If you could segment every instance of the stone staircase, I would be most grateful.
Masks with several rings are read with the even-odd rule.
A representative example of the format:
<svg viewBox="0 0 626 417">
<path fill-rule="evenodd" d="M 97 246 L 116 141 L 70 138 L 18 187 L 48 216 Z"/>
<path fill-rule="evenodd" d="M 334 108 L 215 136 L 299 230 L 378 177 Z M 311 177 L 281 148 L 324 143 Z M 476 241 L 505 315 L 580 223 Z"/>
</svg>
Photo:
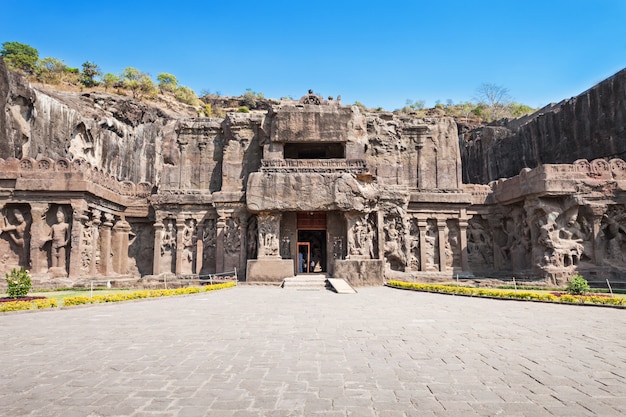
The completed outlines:
<svg viewBox="0 0 626 417">
<path fill-rule="evenodd" d="M 293 277 L 285 278 L 281 284 L 281 288 L 289 289 L 302 290 L 322 290 L 326 289 L 327 285 L 327 278 L 326 274 L 303 274 L 301 275 L 297 275 Z"/>
</svg>

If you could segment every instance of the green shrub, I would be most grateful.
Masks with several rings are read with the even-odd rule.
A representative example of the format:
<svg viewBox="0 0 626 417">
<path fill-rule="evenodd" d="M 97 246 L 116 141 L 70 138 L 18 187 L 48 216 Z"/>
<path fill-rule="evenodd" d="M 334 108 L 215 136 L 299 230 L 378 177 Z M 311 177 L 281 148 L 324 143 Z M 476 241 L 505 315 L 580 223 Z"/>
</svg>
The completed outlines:
<svg viewBox="0 0 626 417">
<path fill-rule="evenodd" d="M 249 108 L 245 106 L 240 106 L 242 107 L 239 107 L 237 111 L 240 113 L 249 113 Z"/>
<path fill-rule="evenodd" d="M 590 287 L 587 281 L 581 275 L 576 274 L 572 278 L 567 287 L 566 290 L 569 294 L 578 295 L 582 295 L 590 291 Z"/>
<path fill-rule="evenodd" d="M 7 289 L 8 296 L 14 298 L 23 297 L 27 295 L 31 287 L 31 279 L 27 271 L 22 267 L 18 269 L 12 269 L 10 274 L 5 272 L 6 279 L 8 286 L 8 291 Z"/>
</svg>

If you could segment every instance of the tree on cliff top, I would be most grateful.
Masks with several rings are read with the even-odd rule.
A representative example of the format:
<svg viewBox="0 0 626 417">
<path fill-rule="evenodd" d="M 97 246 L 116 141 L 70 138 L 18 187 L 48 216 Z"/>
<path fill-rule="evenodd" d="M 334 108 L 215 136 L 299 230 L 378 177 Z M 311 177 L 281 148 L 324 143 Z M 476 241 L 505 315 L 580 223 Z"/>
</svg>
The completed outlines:
<svg viewBox="0 0 626 417">
<path fill-rule="evenodd" d="M 39 59 L 38 50 L 26 44 L 15 42 L 4 42 L 0 51 L 0 56 L 3 57 L 9 68 L 15 70 L 28 74 L 33 74 L 37 67 L 37 63 Z"/>
<path fill-rule="evenodd" d="M 122 72 L 120 78 L 125 88 L 131 90 L 134 98 L 140 100 L 144 97 L 154 98 L 158 92 L 149 74 L 142 72 L 134 67 L 127 67 Z"/>
<path fill-rule="evenodd" d="M 477 99 L 478 102 L 486 105 L 490 121 L 491 120 L 496 120 L 506 116 L 507 112 L 507 108 L 511 101 L 511 97 L 507 88 L 490 83 L 483 83 L 476 89 Z"/>
</svg>

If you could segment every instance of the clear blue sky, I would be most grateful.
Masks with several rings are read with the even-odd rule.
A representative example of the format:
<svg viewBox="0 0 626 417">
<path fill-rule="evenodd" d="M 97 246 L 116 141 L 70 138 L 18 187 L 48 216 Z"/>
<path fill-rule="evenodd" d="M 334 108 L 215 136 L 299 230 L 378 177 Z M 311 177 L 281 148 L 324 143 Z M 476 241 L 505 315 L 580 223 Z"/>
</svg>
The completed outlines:
<svg viewBox="0 0 626 417">
<path fill-rule="evenodd" d="M 197 1 L 84 1 L 0 0 L 0 42 L 17 41 L 38 48 L 41 58 L 50 56 L 61 59 L 69 66 L 78 67 L 87 60 L 94 62 L 105 72 L 118 74 L 129 65 L 156 76 L 160 72 L 175 74 L 180 83 L 200 92 L 208 90 L 226 95 L 240 95 L 248 88 L 273 98 L 288 96 L 299 98 L 310 88 L 323 95 L 341 96 L 344 104 L 360 101 L 369 107 L 382 107 L 390 111 L 404 106 L 407 99 L 424 100 L 428 106 L 451 99 L 455 102 L 472 100 L 481 83 L 492 83 L 508 88 L 514 100 L 537 107 L 577 95 L 626 66 L 626 0 L 497 0 L 353 1 L 349 0 Z"/>
</svg>

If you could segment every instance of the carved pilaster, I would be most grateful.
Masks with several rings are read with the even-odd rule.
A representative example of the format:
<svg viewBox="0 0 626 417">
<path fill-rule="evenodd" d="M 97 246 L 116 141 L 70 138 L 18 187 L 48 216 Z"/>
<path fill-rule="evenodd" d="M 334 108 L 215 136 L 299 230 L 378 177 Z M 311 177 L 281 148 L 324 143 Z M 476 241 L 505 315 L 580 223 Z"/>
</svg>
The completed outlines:
<svg viewBox="0 0 626 417">
<path fill-rule="evenodd" d="M 123 217 L 120 220 L 116 222 L 113 228 L 113 252 L 114 256 L 113 261 L 113 271 L 119 274 L 126 274 L 128 266 L 128 258 L 129 236 L 131 229 L 130 224 Z"/>
<path fill-rule="evenodd" d="M 153 274 L 158 275 L 162 273 L 161 262 L 161 246 L 163 237 L 164 227 L 164 223 L 158 222 L 154 224 L 154 242 L 153 265 Z"/>
<path fill-rule="evenodd" d="M 104 217 L 105 221 L 102 223 L 101 242 L 101 255 L 102 274 L 106 276 L 110 275 L 113 271 L 112 264 L 112 247 L 111 242 L 112 234 L 111 232 L 114 220 L 114 215 L 110 213 L 104 213 Z"/>
<path fill-rule="evenodd" d="M 463 272 L 469 272 L 469 266 L 467 246 L 467 234 L 468 220 L 459 220 L 460 245 L 461 265 Z"/>
<path fill-rule="evenodd" d="M 94 209 L 91 210 L 93 219 L 92 222 L 92 232 L 91 236 L 92 240 L 90 272 L 90 276 L 94 276 L 98 274 L 98 269 L 99 263 L 103 261 L 100 258 L 101 249 L 100 246 L 100 232 L 101 218 L 102 214 L 100 210 Z"/>
<path fill-rule="evenodd" d="M 195 270 L 197 274 L 201 274 L 203 266 L 204 242 L 204 222 L 198 222 L 196 231 L 197 235 L 195 266 Z"/>
<path fill-rule="evenodd" d="M 426 239 L 427 219 L 418 219 L 417 223 L 419 231 L 419 241 L 420 263 L 420 271 L 427 271 L 427 246 Z"/>
<path fill-rule="evenodd" d="M 45 273 L 48 268 L 47 254 L 44 247 L 48 233 L 48 227 L 46 221 L 46 215 L 49 208 L 48 204 L 43 204 L 31 203 L 31 211 L 32 223 L 31 225 L 30 256 L 33 273 Z"/>
<path fill-rule="evenodd" d="M 70 235 L 71 246 L 69 268 L 69 277 L 77 277 L 82 275 L 82 255 L 84 242 L 83 241 L 84 228 L 89 226 L 84 225 L 89 218 L 84 210 L 78 208 L 74 210 L 72 218 L 71 237 Z"/>
<path fill-rule="evenodd" d="M 443 272 L 446 270 L 446 252 L 445 248 L 446 236 L 446 220 L 437 220 L 438 239 L 439 245 L 438 244 L 439 262 L 439 270 Z"/>
<path fill-rule="evenodd" d="M 216 222 L 216 272 L 224 272 L 224 235 L 224 231 L 226 226 L 227 218 L 226 216 L 232 213 L 218 212 L 219 217 Z"/>
</svg>

